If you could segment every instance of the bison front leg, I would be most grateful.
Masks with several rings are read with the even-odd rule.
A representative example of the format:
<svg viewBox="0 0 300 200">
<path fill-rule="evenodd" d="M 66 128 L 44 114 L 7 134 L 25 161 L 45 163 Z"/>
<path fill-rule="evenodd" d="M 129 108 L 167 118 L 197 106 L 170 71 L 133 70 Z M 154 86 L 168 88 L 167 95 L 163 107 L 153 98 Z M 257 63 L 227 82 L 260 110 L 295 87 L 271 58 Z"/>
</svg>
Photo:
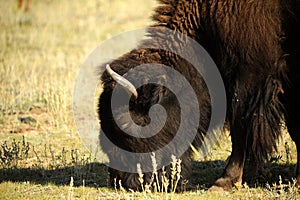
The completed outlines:
<svg viewBox="0 0 300 200">
<path fill-rule="evenodd" d="M 285 117 L 286 119 L 286 123 L 289 133 L 291 136 L 296 145 L 297 151 L 297 155 L 296 176 L 296 183 L 299 189 L 300 189 L 300 126 L 299 119 L 300 107 L 299 105 L 300 99 L 296 92 L 298 92 L 300 87 L 295 87 L 294 89 L 292 88 L 286 92 L 286 98 L 285 107 L 287 112 Z"/>
<path fill-rule="evenodd" d="M 210 189 L 212 191 L 217 191 L 215 192 L 224 191 L 231 191 L 233 186 L 240 187 L 242 180 L 243 171 L 246 155 L 246 137 L 244 133 L 242 122 L 236 122 L 240 124 L 238 126 L 231 124 L 232 152 L 228 163 L 221 178 L 218 179 Z"/>
</svg>

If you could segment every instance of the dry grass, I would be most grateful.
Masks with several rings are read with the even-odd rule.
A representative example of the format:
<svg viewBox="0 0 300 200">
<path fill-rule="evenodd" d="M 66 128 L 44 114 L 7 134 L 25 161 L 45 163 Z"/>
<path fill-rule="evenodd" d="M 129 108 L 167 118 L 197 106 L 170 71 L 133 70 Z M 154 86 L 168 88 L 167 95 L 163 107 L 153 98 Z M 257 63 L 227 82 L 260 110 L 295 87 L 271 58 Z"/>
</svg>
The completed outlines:
<svg viewBox="0 0 300 200">
<path fill-rule="evenodd" d="M 139 12 L 128 12 L 127 8 L 136 6 L 133 0 L 124 2 L 100 0 L 84 2 L 78 1 L 40 1 L 34 2 L 30 11 L 25 13 L 17 9 L 16 1 L 11 0 L 1 3 L 0 22 L 0 89 L 1 93 L 0 98 L 0 138 L 4 139 L 9 136 L 24 135 L 31 141 L 37 142 L 42 141 L 55 144 L 60 148 L 64 146 L 82 146 L 77 135 L 72 113 L 72 94 L 77 72 L 89 53 L 104 40 L 123 31 L 145 26 L 149 22 L 147 18 L 154 2 L 145 1 Z M 30 116 L 36 119 L 36 123 L 30 125 L 22 123 L 17 119 L 21 116 Z"/>
<path fill-rule="evenodd" d="M 106 166 L 94 162 L 94 158 L 89 153 L 83 145 L 77 133 L 72 114 L 72 94 L 77 72 L 89 53 L 103 41 L 121 32 L 144 27 L 150 24 L 150 15 L 157 2 L 150 0 L 141 0 L 137 3 L 133 0 L 116 1 L 98 0 L 81 1 L 53 0 L 34 1 L 31 9 L 27 12 L 17 10 L 17 0 L 7 0 L 1 2 L 0 7 L 0 148 L 0 199 L 40 199 L 42 195 L 44 199 L 195 199 L 199 198 L 214 199 L 295 199 L 299 196 L 288 182 L 292 183 L 293 165 L 287 164 L 285 157 L 285 149 L 281 148 L 278 155 L 283 155 L 283 158 L 268 166 L 265 177 L 271 182 L 267 188 L 264 179 L 260 182 L 263 187 L 252 184 L 250 189 L 247 185 L 240 189 L 228 194 L 212 194 L 205 189 L 220 175 L 230 152 L 230 138 L 226 135 L 218 146 L 208 155 L 207 159 L 196 162 L 191 182 L 199 185 L 191 192 L 186 192 L 182 194 L 168 193 L 144 193 L 117 191 L 107 188 Z M 294 153 L 295 149 L 289 137 L 285 135 L 283 141 L 288 141 Z M 295 152 L 292 157 L 292 164 L 296 161 Z M 283 182 L 279 181 L 279 174 L 282 174 Z M 28 143 L 29 150 L 25 151 Z M 23 135 L 25 145 L 23 146 Z M 9 153 L 4 156 L 5 151 Z M 277 181 L 277 185 L 272 184 Z"/>
</svg>

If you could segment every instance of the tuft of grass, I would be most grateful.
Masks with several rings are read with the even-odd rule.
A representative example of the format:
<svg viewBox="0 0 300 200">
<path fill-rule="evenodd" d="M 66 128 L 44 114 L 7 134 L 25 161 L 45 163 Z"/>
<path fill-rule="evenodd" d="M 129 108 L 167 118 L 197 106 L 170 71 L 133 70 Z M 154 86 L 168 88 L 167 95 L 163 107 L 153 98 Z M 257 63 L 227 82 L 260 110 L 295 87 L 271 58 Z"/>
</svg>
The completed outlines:
<svg viewBox="0 0 300 200">
<path fill-rule="evenodd" d="M 15 139 L 14 138 L 9 146 L 8 141 L 4 141 L 1 145 L 0 150 L 0 163 L 3 168 L 17 168 L 18 166 L 19 161 L 23 159 L 27 159 L 30 148 L 29 143 L 25 141 L 25 137 L 23 135 L 22 140 L 22 142 L 18 141 L 17 143 Z"/>
<path fill-rule="evenodd" d="M 172 155 L 172 160 L 170 170 L 171 174 L 169 178 L 167 175 L 165 169 L 165 167 L 162 168 L 160 176 L 157 167 L 157 161 L 156 163 L 155 153 L 153 152 L 151 156 L 152 166 L 153 169 L 151 178 L 149 182 L 145 182 L 144 177 L 144 175 L 141 168 L 141 164 L 137 162 L 137 173 L 139 177 L 138 179 L 141 185 L 142 191 L 145 193 L 151 193 L 151 192 L 164 194 L 169 192 L 172 193 L 176 192 L 177 190 L 178 183 L 181 177 L 181 160 Z"/>
</svg>

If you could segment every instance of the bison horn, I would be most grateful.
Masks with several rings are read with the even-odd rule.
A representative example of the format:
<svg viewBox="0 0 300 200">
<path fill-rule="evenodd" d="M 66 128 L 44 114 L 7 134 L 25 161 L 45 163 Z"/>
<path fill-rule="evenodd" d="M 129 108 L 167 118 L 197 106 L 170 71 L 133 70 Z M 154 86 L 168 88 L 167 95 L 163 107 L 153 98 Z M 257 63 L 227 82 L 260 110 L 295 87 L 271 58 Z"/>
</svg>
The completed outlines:
<svg viewBox="0 0 300 200">
<path fill-rule="evenodd" d="M 138 95 L 137 91 L 134 85 L 122 76 L 113 71 L 110 67 L 108 63 L 106 66 L 106 69 L 109 75 L 119 84 L 126 90 L 131 94 L 132 94 L 134 99 L 137 99 Z"/>
</svg>

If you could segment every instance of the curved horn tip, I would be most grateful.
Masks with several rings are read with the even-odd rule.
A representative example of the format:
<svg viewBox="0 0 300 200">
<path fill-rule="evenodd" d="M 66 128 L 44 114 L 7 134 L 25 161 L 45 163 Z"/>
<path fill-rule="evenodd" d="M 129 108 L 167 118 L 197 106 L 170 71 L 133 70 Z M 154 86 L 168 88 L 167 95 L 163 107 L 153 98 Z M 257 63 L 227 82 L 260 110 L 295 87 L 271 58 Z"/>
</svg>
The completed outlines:
<svg viewBox="0 0 300 200">
<path fill-rule="evenodd" d="M 127 79 L 113 71 L 108 63 L 106 66 L 106 69 L 110 76 L 119 84 L 127 91 L 131 94 L 132 94 L 133 98 L 136 99 L 137 99 L 138 95 L 137 91 L 133 84 L 128 81 Z"/>
<path fill-rule="evenodd" d="M 108 63 L 107 65 L 106 63 L 106 69 L 110 75 L 112 73 L 110 72 L 114 72 L 113 71 Z"/>
</svg>

